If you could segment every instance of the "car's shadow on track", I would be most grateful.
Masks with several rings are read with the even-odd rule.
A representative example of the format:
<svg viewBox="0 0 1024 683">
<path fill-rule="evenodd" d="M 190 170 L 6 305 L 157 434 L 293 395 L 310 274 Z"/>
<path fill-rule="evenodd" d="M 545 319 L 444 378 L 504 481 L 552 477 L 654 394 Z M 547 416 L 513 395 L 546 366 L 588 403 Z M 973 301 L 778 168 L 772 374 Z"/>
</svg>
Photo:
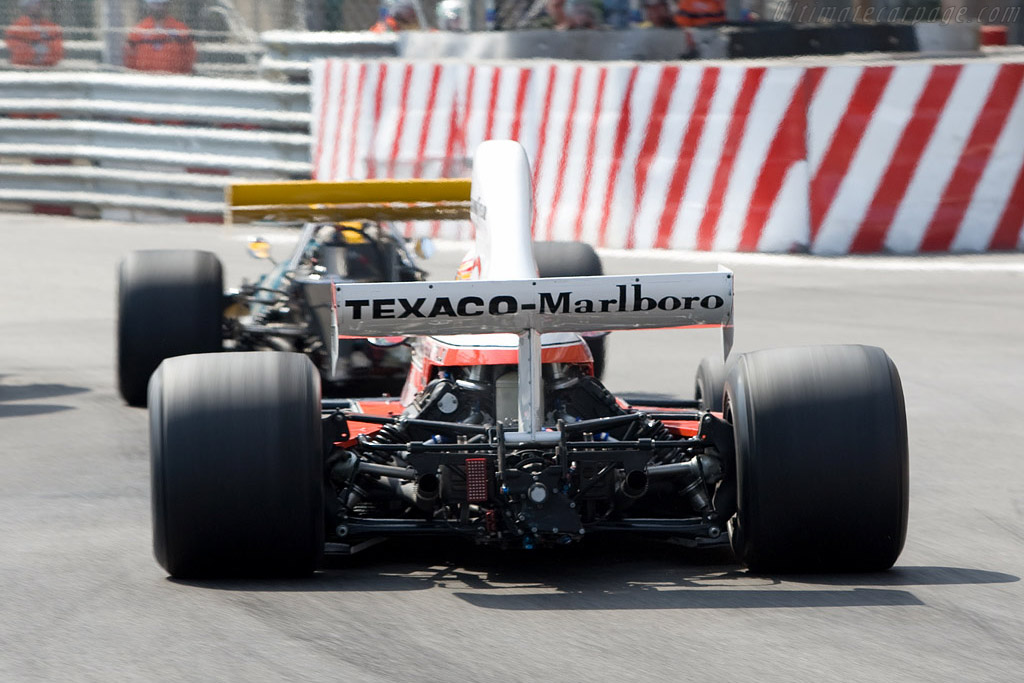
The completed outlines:
<svg viewBox="0 0 1024 683">
<path fill-rule="evenodd" d="M 912 586 L 1005 583 L 1019 581 L 1019 577 L 991 571 L 935 567 L 902 567 L 874 574 L 765 576 L 752 574 L 736 564 L 729 549 L 692 549 L 639 539 L 590 539 L 582 546 L 554 550 L 504 551 L 475 547 L 455 542 L 393 541 L 348 558 L 329 558 L 324 569 L 310 578 L 290 580 L 177 581 L 184 584 L 216 590 L 307 592 L 374 592 L 446 590 L 464 602 L 480 608 L 519 611 L 570 610 L 707 609 L 885 606 L 920 606 L 925 604 L 907 588 Z"/>
<path fill-rule="evenodd" d="M 41 384 L 9 385 L 4 382 L 7 375 L 0 375 L 0 418 L 9 417 L 23 417 L 72 410 L 72 406 L 60 404 L 40 403 L 22 403 L 20 402 L 60 397 L 87 392 L 88 388 L 59 384 Z"/>
</svg>

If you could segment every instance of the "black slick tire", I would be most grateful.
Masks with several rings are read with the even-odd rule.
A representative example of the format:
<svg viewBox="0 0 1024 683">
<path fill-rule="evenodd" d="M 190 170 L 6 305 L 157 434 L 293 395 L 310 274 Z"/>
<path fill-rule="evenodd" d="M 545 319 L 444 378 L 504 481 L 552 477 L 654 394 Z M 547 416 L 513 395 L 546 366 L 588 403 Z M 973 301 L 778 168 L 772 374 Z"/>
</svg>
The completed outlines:
<svg viewBox="0 0 1024 683">
<path fill-rule="evenodd" d="M 703 357 L 698 366 L 695 377 L 694 398 L 698 401 L 700 410 L 720 412 L 723 407 L 724 388 L 727 374 L 727 365 L 720 357 L 714 356 Z"/>
<path fill-rule="evenodd" d="M 186 354 L 215 352 L 222 348 L 223 275 L 220 262 L 213 253 L 188 250 L 154 250 L 132 252 L 119 265 L 117 327 L 117 368 L 119 393 L 130 406 L 145 406 L 148 379 L 163 359 Z"/>
<path fill-rule="evenodd" d="M 194 354 L 165 360 L 153 376 L 149 390 L 153 540 L 157 561 L 172 577 L 305 576 L 315 570 L 324 549 L 323 482 L 319 373 L 305 355 L 285 352 Z"/>
<path fill-rule="evenodd" d="M 538 267 L 538 273 L 541 278 L 596 276 L 603 275 L 603 268 L 600 258 L 591 245 L 585 243 L 572 241 L 533 242 L 533 254 Z M 606 360 L 607 335 L 597 337 L 584 337 L 594 359 L 594 375 L 599 379 L 603 376 Z"/>
<path fill-rule="evenodd" d="M 876 347 L 850 345 L 773 349 L 739 355 L 727 379 L 725 392 L 726 418 L 733 423 L 737 456 L 738 511 L 730 527 L 732 547 L 738 559 L 757 573 L 881 571 L 892 566 L 904 546 L 908 515 L 909 457 L 904 399 L 898 370 L 884 351 Z"/>
</svg>

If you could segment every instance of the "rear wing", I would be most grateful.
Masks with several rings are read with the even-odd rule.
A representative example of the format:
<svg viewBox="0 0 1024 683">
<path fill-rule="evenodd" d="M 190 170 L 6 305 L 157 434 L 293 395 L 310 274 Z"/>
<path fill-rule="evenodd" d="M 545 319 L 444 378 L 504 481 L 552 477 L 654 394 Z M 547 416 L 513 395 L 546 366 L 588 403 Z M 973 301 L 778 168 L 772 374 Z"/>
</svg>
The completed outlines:
<svg viewBox="0 0 1024 683">
<path fill-rule="evenodd" d="M 331 346 L 332 366 L 337 359 L 337 333 L 367 337 L 401 335 L 444 335 L 506 332 L 519 334 L 520 430 L 530 432 L 539 423 L 540 390 L 540 334 L 544 332 L 576 332 L 704 326 L 722 328 L 725 356 L 732 346 L 733 296 L 733 272 L 720 267 L 719 272 L 510 280 L 456 281 L 393 283 L 304 283 L 306 297 L 326 343 Z"/>
<path fill-rule="evenodd" d="M 731 320 L 733 295 L 731 271 L 701 273 L 580 277 L 501 281 L 447 281 L 392 283 L 336 283 L 336 319 L 343 334 L 362 336 L 469 334 L 534 330 L 541 332 L 575 332 L 699 326 L 720 326 Z"/>
<path fill-rule="evenodd" d="M 239 183 L 229 185 L 225 190 L 225 224 L 244 223 L 263 220 L 282 222 L 335 222 L 360 219 L 386 221 L 429 220 L 468 220 L 470 216 L 470 179 L 408 180 L 385 179 L 332 182 L 302 181 Z"/>
</svg>

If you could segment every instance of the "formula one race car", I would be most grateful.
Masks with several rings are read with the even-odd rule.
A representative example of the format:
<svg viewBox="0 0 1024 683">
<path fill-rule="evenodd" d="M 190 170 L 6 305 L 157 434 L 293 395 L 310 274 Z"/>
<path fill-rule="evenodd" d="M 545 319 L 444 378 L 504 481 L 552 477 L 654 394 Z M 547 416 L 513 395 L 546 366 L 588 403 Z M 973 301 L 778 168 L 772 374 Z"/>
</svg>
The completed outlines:
<svg viewBox="0 0 1024 683">
<path fill-rule="evenodd" d="M 351 382 L 373 380 L 383 393 L 401 391 L 411 356 L 405 347 L 383 348 L 359 339 L 343 339 L 341 357 L 334 368 L 328 368 L 322 340 L 310 327 L 298 283 L 307 279 L 334 282 L 402 282 L 423 280 L 423 271 L 415 264 L 403 238 L 386 222 L 349 221 L 345 222 L 309 222 L 303 226 L 292 255 L 256 281 L 225 292 L 222 283 L 222 268 L 219 259 L 210 252 L 185 250 L 157 250 L 132 252 L 120 263 L 117 332 L 119 390 L 129 405 L 145 405 L 147 384 L 152 373 L 163 359 L 173 356 L 229 350 L 273 350 L 305 353 L 323 370 L 325 390 L 342 389 Z M 268 260 L 270 244 L 257 237 L 249 243 L 250 254 Z"/>
<path fill-rule="evenodd" d="M 405 282 L 422 280 L 425 272 L 417 266 L 405 241 L 387 220 L 340 220 L 352 210 L 332 213 L 322 207 L 304 223 L 292 254 L 255 282 L 236 289 L 224 292 L 221 261 L 212 253 L 192 250 L 153 250 L 132 252 L 120 263 L 117 332 L 117 364 L 119 392 L 129 405 L 145 406 L 148 380 L 163 359 L 175 356 L 226 350 L 245 351 L 268 350 L 299 352 L 307 355 L 321 371 L 324 391 L 327 395 L 400 393 L 410 364 L 410 348 L 403 344 L 370 344 L 364 339 L 341 334 L 338 362 L 330 368 L 323 341 L 313 328 L 298 284 L 307 280 L 339 282 Z M 552 242 L 533 245 L 542 277 L 602 274 L 600 260 L 591 247 L 580 243 Z M 244 204 L 254 192 L 262 203 L 281 194 L 301 199 L 304 183 L 259 183 L 234 186 L 230 202 L 243 206 L 237 218 L 289 220 L 289 205 Z M 437 198 L 468 190 L 469 180 L 427 185 L 429 198 Z M 587 335 L 598 377 L 604 365 L 605 340 L 602 334 Z M 249 242 L 250 255 L 270 261 L 270 245 L 260 237 Z M 428 258 L 433 247 L 427 238 L 415 241 L 415 252 L 422 258 Z M 380 184 L 374 183 L 358 188 L 358 195 L 381 190 Z"/>
<path fill-rule="evenodd" d="M 188 355 L 163 361 L 149 386 L 155 553 L 160 564 L 173 576 L 300 575 L 315 571 L 324 553 L 351 554 L 381 539 L 417 536 L 455 536 L 479 544 L 522 549 L 578 543 L 597 534 L 628 533 L 673 538 L 696 547 L 730 543 L 739 561 L 756 571 L 872 571 L 891 567 L 905 542 L 908 506 L 908 447 L 902 390 L 896 367 L 881 349 L 858 345 L 763 350 L 735 357 L 726 380 L 706 363 L 697 371 L 706 411 L 697 401 L 617 399 L 593 376 L 593 358 L 580 331 L 699 326 L 721 326 L 726 357 L 732 344 L 733 274 L 728 272 L 539 279 L 530 246 L 531 194 L 529 164 L 518 142 L 490 140 L 477 150 L 468 201 L 477 241 L 462 269 L 478 279 L 440 282 L 356 283 L 305 279 L 301 290 L 333 363 L 338 358 L 337 329 L 367 337 L 417 334 L 410 376 L 400 399 L 321 399 L 318 372 L 305 355 L 287 353 Z M 410 200 L 409 213 L 424 217 L 453 208 Z M 360 207 L 369 214 L 394 208 L 387 203 Z"/>
</svg>

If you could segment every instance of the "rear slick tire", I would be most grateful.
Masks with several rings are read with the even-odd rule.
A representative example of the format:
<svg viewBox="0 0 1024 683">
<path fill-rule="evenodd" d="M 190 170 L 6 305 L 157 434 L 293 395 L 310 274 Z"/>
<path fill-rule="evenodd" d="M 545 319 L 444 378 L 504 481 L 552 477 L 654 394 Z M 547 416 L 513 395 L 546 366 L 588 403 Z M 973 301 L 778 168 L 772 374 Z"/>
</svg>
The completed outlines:
<svg viewBox="0 0 1024 683">
<path fill-rule="evenodd" d="M 603 268 L 600 258 L 592 246 L 583 242 L 569 241 L 533 242 L 533 253 L 538 269 L 538 276 L 544 278 L 594 276 L 603 275 Z M 606 360 L 607 335 L 584 337 L 594 361 L 594 376 L 599 379 L 603 376 Z"/>
<path fill-rule="evenodd" d="M 132 252 L 119 265 L 117 337 L 117 364 L 119 393 L 130 406 L 145 407 L 148 380 L 163 359 L 187 354 L 216 352 L 222 349 L 223 292 L 221 263 L 212 253 L 188 250 L 153 250 Z"/>
<path fill-rule="evenodd" d="M 774 349 L 740 355 L 726 380 L 725 412 L 735 431 L 739 509 L 730 526 L 731 543 L 738 560 L 756 573 L 881 571 L 893 566 L 905 543 L 908 514 L 909 462 L 904 398 L 898 371 L 882 348 L 853 345 Z"/>
<path fill-rule="evenodd" d="M 324 516 L 319 372 L 304 355 L 285 352 L 194 354 L 165 360 L 153 376 L 149 389 L 153 538 L 156 560 L 173 577 L 306 576 L 316 569 L 324 548 Z"/>
</svg>

